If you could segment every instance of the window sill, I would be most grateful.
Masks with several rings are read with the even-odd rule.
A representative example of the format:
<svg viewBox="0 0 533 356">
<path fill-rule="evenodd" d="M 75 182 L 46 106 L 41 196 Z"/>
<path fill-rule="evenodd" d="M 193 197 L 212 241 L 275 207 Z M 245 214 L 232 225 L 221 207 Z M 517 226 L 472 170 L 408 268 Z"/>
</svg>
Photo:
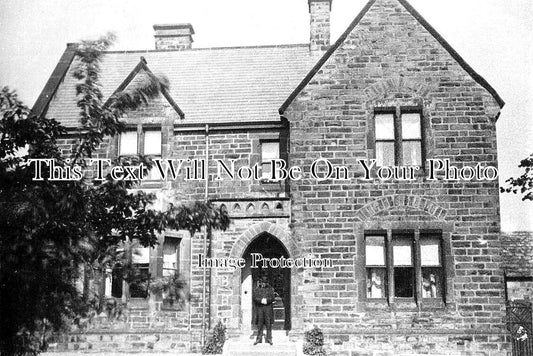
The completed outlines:
<svg viewBox="0 0 533 356">
<path fill-rule="evenodd" d="M 260 189 L 272 192 L 279 191 L 284 191 L 285 181 L 262 180 L 260 180 L 260 181 Z"/>
<path fill-rule="evenodd" d="M 428 299 L 423 299 L 418 305 L 414 299 L 410 298 L 396 298 L 393 303 L 389 304 L 386 298 L 378 298 L 372 299 L 368 298 L 363 301 L 365 311 L 381 311 L 385 310 L 390 311 L 390 310 L 401 311 L 429 311 L 444 310 L 446 307 L 446 305 L 441 298 Z"/>
<path fill-rule="evenodd" d="M 128 300 L 127 305 L 129 309 L 139 309 L 143 310 L 148 308 L 149 307 L 147 298 L 143 298 L 131 297 Z"/>
<path fill-rule="evenodd" d="M 144 189 L 156 188 L 160 188 L 163 186 L 163 182 L 165 181 L 159 180 L 144 180 L 140 182 L 139 188 Z"/>
<path fill-rule="evenodd" d="M 430 298 L 427 299 L 423 299 L 421 303 L 420 303 L 422 311 L 437 310 L 446 308 L 446 305 L 441 298 L 434 298 L 428 299 Z"/>
<path fill-rule="evenodd" d="M 176 302 L 172 303 L 168 302 L 167 303 L 164 299 L 161 305 L 161 310 L 164 311 L 179 311 L 183 310 L 183 306 L 182 303 Z"/>
</svg>

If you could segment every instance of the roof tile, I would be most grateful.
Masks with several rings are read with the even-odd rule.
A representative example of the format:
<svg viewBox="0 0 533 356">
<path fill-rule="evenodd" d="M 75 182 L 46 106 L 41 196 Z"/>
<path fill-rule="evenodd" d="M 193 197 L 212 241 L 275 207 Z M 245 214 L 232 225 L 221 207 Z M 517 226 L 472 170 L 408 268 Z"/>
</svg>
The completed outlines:
<svg viewBox="0 0 533 356">
<path fill-rule="evenodd" d="M 106 53 L 101 64 L 100 80 L 105 99 L 111 95 L 139 62 L 141 55 L 145 58 L 150 69 L 154 74 L 167 76 L 170 83 L 170 95 L 185 114 L 185 123 L 204 123 L 254 121 L 272 121 L 279 120 L 278 108 L 313 65 L 313 57 L 309 55 L 308 45 L 289 45 L 281 46 L 247 47 L 198 49 L 184 51 L 145 51 L 111 52 Z M 68 127 L 79 126 L 79 120 L 75 88 L 77 81 L 71 74 L 75 65 L 75 59 L 49 105 L 47 117 L 57 119 Z"/>
</svg>

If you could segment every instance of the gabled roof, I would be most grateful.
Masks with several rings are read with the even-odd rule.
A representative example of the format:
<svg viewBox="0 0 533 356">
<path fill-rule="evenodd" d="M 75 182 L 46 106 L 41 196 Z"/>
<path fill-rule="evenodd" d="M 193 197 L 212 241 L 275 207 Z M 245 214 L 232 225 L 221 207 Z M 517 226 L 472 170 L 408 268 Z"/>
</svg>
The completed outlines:
<svg viewBox="0 0 533 356">
<path fill-rule="evenodd" d="M 166 76 L 169 80 L 169 88 L 167 100 L 173 100 L 186 117 L 182 123 L 208 123 L 264 121 L 279 121 L 280 117 L 277 109 L 314 64 L 307 45 L 214 48 L 164 51 L 108 51 L 102 59 L 100 77 L 104 98 L 109 98 L 132 74 L 132 68 L 142 69 L 143 64 L 139 62 L 139 57 L 143 56 L 154 74 Z M 79 127 L 79 120 L 75 88 L 77 81 L 72 75 L 75 59 L 63 60 L 70 51 L 68 46 L 62 60 L 35 104 L 34 109 L 50 118 L 54 118 L 67 127 Z"/>
<path fill-rule="evenodd" d="M 66 48 L 65 51 L 59 61 L 38 98 L 37 99 L 32 109 L 32 113 L 38 116 L 44 115 L 48 108 L 49 104 L 56 92 L 60 84 L 64 78 L 75 56 L 76 50 L 76 44 L 69 43 Z"/>
<path fill-rule="evenodd" d="M 451 46 L 406 0 L 396 0 L 440 43 L 440 44 L 474 80 L 489 92 L 494 98 L 502 109 L 505 103 L 493 87 L 470 66 Z M 356 17 L 345 31 L 339 38 L 326 52 L 322 57 L 304 78 L 280 107 L 279 112 L 281 116 L 297 96 L 307 85 L 315 75 L 332 55 L 344 42 L 349 35 L 377 0 L 369 0 L 361 12 Z"/>
<path fill-rule="evenodd" d="M 141 56 L 139 62 L 131 72 L 119 86 L 114 92 L 113 95 L 117 93 L 121 92 L 127 88 L 130 83 L 134 80 L 141 70 L 145 72 L 152 80 L 157 80 L 155 76 L 147 66 L 147 62 L 145 58 Z M 175 111 L 177 112 L 181 119 L 183 119 L 185 115 L 170 95 L 167 89 L 163 87 L 161 93 L 166 99 Z"/>
</svg>

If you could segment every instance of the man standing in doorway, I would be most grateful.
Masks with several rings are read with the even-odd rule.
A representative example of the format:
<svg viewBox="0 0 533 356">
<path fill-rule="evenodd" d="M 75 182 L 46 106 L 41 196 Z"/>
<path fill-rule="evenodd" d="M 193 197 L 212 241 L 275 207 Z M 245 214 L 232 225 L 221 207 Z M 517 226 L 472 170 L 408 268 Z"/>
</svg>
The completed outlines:
<svg viewBox="0 0 533 356">
<path fill-rule="evenodd" d="M 258 326 L 258 332 L 256 340 L 254 344 L 255 345 L 262 342 L 262 334 L 265 326 L 267 330 L 266 341 L 271 345 L 273 344 L 272 339 L 273 308 L 273 304 L 275 297 L 274 289 L 269 285 L 267 276 L 262 276 L 253 292 L 253 299 L 256 306 L 256 318 Z"/>
</svg>

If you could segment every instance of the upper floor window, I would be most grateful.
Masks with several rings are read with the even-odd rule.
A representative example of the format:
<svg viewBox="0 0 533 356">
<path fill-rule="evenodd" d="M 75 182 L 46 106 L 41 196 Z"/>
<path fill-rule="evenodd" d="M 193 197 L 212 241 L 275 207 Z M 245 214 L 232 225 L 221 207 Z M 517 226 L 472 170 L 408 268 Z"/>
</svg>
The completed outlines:
<svg viewBox="0 0 533 356">
<path fill-rule="evenodd" d="M 135 156 L 137 155 L 148 156 L 152 158 L 161 158 L 162 147 L 161 132 L 160 128 L 149 129 L 141 127 L 136 130 L 131 130 L 121 133 L 119 141 L 119 156 L 123 157 L 126 156 Z M 152 168 L 149 172 L 145 172 L 145 180 L 157 180 L 159 177 L 157 170 Z"/>
<path fill-rule="evenodd" d="M 128 131 L 121 133 L 120 137 L 119 150 L 119 156 L 128 156 L 135 155 L 139 154 L 138 149 L 138 136 L 137 131 Z"/>
<path fill-rule="evenodd" d="M 411 109 L 393 108 L 389 110 L 381 110 L 375 114 L 375 143 L 376 161 L 377 165 L 382 166 L 402 165 L 407 166 L 418 166 L 422 165 L 422 123 L 420 111 Z"/>
<path fill-rule="evenodd" d="M 367 298 L 371 299 L 382 298 L 409 298 L 424 299 L 429 298 L 434 299 L 443 297 L 444 270 L 442 260 L 442 236 L 441 232 L 421 231 L 394 231 L 390 233 L 384 232 L 370 233 L 365 234 L 365 248 L 366 282 Z"/>
<path fill-rule="evenodd" d="M 161 130 L 144 130 L 144 144 L 142 148 L 142 154 L 152 156 L 161 156 Z"/>
<path fill-rule="evenodd" d="M 272 173 L 272 167 L 271 160 L 280 158 L 280 141 L 261 141 L 261 154 L 262 176 L 265 180 L 266 179 L 270 178 Z"/>
<path fill-rule="evenodd" d="M 121 133 L 119 143 L 119 156 L 132 156 L 136 155 L 161 156 L 161 129 L 147 129 L 140 132 L 131 130 Z"/>
</svg>

